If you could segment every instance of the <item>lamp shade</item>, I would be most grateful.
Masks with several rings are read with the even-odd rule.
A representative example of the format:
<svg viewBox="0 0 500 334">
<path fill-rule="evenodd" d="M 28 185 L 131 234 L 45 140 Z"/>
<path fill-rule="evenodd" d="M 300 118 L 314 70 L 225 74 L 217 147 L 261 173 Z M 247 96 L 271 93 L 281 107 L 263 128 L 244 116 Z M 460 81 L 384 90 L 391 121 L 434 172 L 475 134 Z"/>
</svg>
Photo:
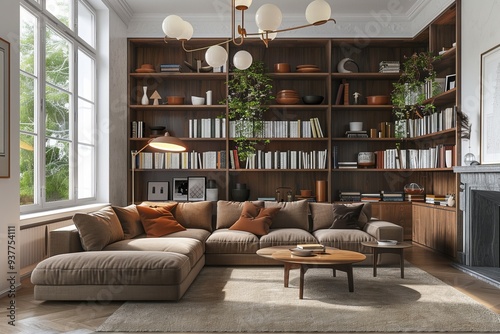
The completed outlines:
<svg viewBox="0 0 500 334">
<path fill-rule="evenodd" d="M 169 15 L 163 20 L 162 27 L 164 33 L 169 37 L 173 38 L 177 38 L 182 34 L 184 27 L 182 18 L 176 15 Z"/>
<path fill-rule="evenodd" d="M 228 57 L 228 55 L 226 51 L 222 46 L 218 45 L 214 45 L 214 46 L 209 47 L 205 55 L 205 59 L 208 64 L 213 67 L 219 67 L 225 65 Z"/>
<path fill-rule="evenodd" d="M 252 0 L 236 0 L 235 3 L 235 8 L 238 10 L 245 10 L 249 8 L 252 2 Z"/>
<path fill-rule="evenodd" d="M 331 10 L 330 6 L 326 1 L 322 0 L 313 0 L 307 7 L 305 12 L 306 20 L 311 24 L 318 25 L 322 24 L 326 22 L 330 19 L 331 15 Z"/>
<path fill-rule="evenodd" d="M 276 5 L 272 4 L 263 4 L 257 11 L 255 17 L 256 23 L 259 29 L 266 31 L 274 31 L 278 29 L 281 24 L 282 20 L 282 14 L 280 9 Z"/>
<path fill-rule="evenodd" d="M 186 146 L 183 141 L 175 137 L 169 135 L 168 131 L 164 136 L 160 136 L 153 139 L 149 142 L 149 146 L 153 147 L 153 148 L 162 150 L 166 151 L 181 152 L 186 150 Z"/>
<path fill-rule="evenodd" d="M 250 67 L 252 64 L 253 59 L 251 54 L 248 51 L 242 50 L 240 51 L 239 51 L 234 55 L 233 60 L 234 65 L 237 69 L 244 70 Z"/>
<path fill-rule="evenodd" d="M 190 40 L 192 36 L 194 31 L 192 26 L 189 22 L 185 21 L 183 21 L 182 24 L 182 33 L 177 37 L 175 37 L 179 40 L 186 40 L 184 41 Z"/>
</svg>

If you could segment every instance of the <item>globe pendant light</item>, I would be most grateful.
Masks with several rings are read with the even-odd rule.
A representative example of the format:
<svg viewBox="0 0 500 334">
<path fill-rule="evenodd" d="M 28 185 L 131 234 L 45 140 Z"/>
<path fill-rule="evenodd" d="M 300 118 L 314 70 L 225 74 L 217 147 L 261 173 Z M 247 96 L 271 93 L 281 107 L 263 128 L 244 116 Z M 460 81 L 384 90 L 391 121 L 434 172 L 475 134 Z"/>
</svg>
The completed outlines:
<svg viewBox="0 0 500 334">
<path fill-rule="evenodd" d="M 208 64 L 213 67 L 220 67 L 226 64 L 226 63 L 228 56 L 226 51 L 222 46 L 218 45 L 214 45 L 210 47 L 206 51 L 205 55 L 205 59 Z"/>
<path fill-rule="evenodd" d="M 309 4 L 306 9 L 305 15 L 307 21 L 311 24 L 316 25 L 320 25 L 326 23 L 330 18 L 331 14 L 331 10 L 330 6 L 326 1 L 322 0 L 315 0 Z"/>
<path fill-rule="evenodd" d="M 258 28 L 266 32 L 278 30 L 279 26 L 281 25 L 282 19 L 282 14 L 280 10 L 276 5 L 272 4 L 265 4 L 260 7 L 257 11 L 255 17 L 256 23 Z"/>
<path fill-rule="evenodd" d="M 168 15 L 164 20 L 162 24 L 162 28 L 164 33 L 169 37 L 174 38 L 178 38 L 182 33 L 185 27 L 183 24 L 184 20 L 180 17 L 176 15 Z"/>
<path fill-rule="evenodd" d="M 236 53 L 233 58 L 233 63 L 234 65 L 237 69 L 244 70 L 250 67 L 253 59 L 251 55 L 248 51 L 242 50 Z"/>
<path fill-rule="evenodd" d="M 190 40 L 193 34 L 193 30 L 194 31 L 192 26 L 189 22 L 185 21 L 183 21 L 182 24 L 182 33 L 177 37 L 175 37 L 179 40 L 184 41 Z"/>
<path fill-rule="evenodd" d="M 250 6 L 252 4 L 252 0 L 236 0 L 235 3 L 235 8 L 238 10 L 247 10 Z"/>
</svg>

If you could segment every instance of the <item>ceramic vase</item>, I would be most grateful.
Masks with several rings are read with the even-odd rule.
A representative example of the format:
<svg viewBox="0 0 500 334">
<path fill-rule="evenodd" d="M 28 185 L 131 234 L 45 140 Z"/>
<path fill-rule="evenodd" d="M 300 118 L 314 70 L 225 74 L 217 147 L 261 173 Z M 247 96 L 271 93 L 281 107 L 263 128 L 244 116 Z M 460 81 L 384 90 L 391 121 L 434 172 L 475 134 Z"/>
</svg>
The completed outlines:
<svg viewBox="0 0 500 334">
<path fill-rule="evenodd" d="M 238 183 L 236 184 L 236 188 L 231 191 L 233 201 L 238 201 L 242 202 L 248 200 L 250 192 L 250 189 L 246 188 L 246 184 L 242 184 Z"/>
<path fill-rule="evenodd" d="M 141 104 L 143 105 L 147 105 L 149 104 L 149 100 L 147 94 L 147 86 L 143 86 L 143 95 L 141 100 Z"/>
</svg>

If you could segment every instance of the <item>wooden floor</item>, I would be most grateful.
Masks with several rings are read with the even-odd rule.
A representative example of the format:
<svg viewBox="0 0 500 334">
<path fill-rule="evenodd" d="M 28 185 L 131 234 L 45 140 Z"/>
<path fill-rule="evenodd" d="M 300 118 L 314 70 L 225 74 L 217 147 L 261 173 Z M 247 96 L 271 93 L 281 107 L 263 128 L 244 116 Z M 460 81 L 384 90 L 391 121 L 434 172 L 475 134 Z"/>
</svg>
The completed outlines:
<svg viewBox="0 0 500 334">
<path fill-rule="evenodd" d="M 111 315 L 115 310 L 119 308 L 122 302 L 99 303 L 91 302 L 42 302 L 33 300 L 33 288 L 28 278 L 22 281 L 22 287 L 17 293 L 15 301 L 17 306 L 15 327 L 9 326 L 7 317 L 8 313 L 6 309 L 10 300 L 6 297 L 0 300 L 0 334 L 21 333 L 69 333 L 76 334 L 91 333 Z M 477 279 L 452 267 L 449 260 L 422 247 L 415 246 L 405 251 L 405 257 L 411 263 L 428 272 L 441 280 L 473 298 L 495 312 L 500 314 L 500 289 Z"/>
</svg>

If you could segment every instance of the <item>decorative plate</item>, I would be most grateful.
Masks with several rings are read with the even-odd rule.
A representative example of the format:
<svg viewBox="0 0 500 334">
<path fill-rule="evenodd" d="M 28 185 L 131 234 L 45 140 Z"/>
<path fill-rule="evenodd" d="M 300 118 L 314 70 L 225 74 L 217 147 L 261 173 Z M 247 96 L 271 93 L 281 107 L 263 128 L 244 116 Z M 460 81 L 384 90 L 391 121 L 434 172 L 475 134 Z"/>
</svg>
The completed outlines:
<svg viewBox="0 0 500 334">
<path fill-rule="evenodd" d="M 314 256 L 314 254 L 312 250 L 306 250 L 297 248 L 294 248 L 290 249 L 292 255 L 301 256 L 303 257 Z"/>
</svg>

